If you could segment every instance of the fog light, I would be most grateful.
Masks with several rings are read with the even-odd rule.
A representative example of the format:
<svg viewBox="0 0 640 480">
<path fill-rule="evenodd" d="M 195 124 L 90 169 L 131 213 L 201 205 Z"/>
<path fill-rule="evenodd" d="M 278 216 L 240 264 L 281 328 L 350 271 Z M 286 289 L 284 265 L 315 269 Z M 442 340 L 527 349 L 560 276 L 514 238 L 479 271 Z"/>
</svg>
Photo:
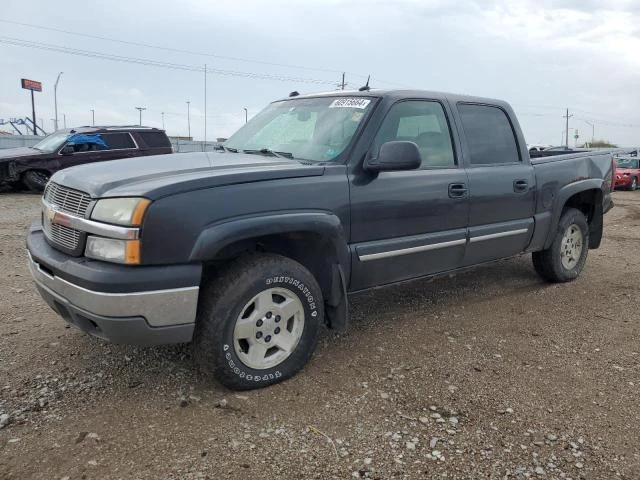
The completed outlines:
<svg viewBox="0 0 640 480">
<path fill-rule="evenodd" d="M 140 244 L 139 240 L 122 240 L 92 236 L 88 236 L 85 251 L 85 256 L 91 258 L 111 262 L 126 264 L 140 264 Z"/>
</svg>

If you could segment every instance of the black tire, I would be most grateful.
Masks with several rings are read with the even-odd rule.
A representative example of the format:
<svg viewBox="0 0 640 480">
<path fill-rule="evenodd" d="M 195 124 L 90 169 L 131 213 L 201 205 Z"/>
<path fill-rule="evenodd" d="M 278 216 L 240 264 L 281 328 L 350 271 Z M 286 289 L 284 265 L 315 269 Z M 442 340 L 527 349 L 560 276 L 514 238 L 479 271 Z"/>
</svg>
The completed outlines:
<svg viewBox="0 0 640 480">
<path fill-rule="evenodd" d="M 239 390 L 261 388 L 284 380 L 296 374 L 308 362 L 316 347 L 320 325 L 324 322 L 322 293 L 313 275 L 298 262 L 283 256 L 272 254 L 257 254 L 239 258 L 204 282 L 201 292 L 194 336 L 194 356 L 202 373 L 214 375 L 215 379 L 228 388 Z M 240 358 L 236 349 L 247 356 L 252 346 L 245 340 L 233 340 L 236 323 L 247 309 L 247 304 L 262 292 L 273 291 L 269 289 L 278 289 L 286 291 L 294 302 L 297 296 L 304 313 L 303 327 L 297 344 L 281 362 L 269 368 L 251 368 Z M 273 335 L 273 342 L 277 342 L 276 331 L 279 316 L 267 317 L 270 312 L 261 319 L 266 323 L 260 323 L 260 342 L 264 348 L 269 345 L 264 343 Z M 278 324 L 289 329 L 289 321 L 294 322 L 293 317 Z M 267 354 L 275 347 L 270 346 L 262 358 L 269 358 Z M 278 294 L 272 294 L 270 298 L 278 299 Z M 277 347 L 276 353 L 283 355 Z M 258 308 L 256 299 L 254 309 Z M 266 329 L 263 337 L 262 329 Z"/>
<path fill-rule="evenodd" d="M 550 247 L 545 250 L 532 253 L 533 266 L 538 274 L 547 281 L 555 283 L 566 282 L 574 280 L 579 276 L 585 264 L 588 255 L 589 235 L 589 229 L 586 218 L 582 212 L 573 208 L 568 208 L 563 212 L 558 224 L 556 235 Z M 579 229 L 582 235 L 582 248 L 580 253 L 574 264 L 569 269 L 563 262 L 562 250 L 563 248 L 563 239 L 568 229 L 574 225 Z"/>
<path fill-rule="evenodd" d="M 638 181 L 636 177 L 633 177 L 630 185 L 629 188 L 630 191 L 634 191 L 636 190 L 638 185 Z"/>
<path fill-rule="evenodd" d="M 48 173 L 40 170 L 30 170 L 25 172 L 22 176 L 22 180 L 25 186 L 30 190 L 34 192 L 43 192 L 46 185 L 49 180 L 50 176 Z"/>
</svg>

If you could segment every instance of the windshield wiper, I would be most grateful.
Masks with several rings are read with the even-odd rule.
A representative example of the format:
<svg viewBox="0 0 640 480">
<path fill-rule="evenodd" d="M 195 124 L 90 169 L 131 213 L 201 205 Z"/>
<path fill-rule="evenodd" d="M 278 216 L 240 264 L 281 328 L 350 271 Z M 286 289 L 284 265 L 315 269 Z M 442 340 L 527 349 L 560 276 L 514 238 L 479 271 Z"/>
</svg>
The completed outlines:
<svg viewBox="0 0 640 480">
<path fill-rule="evenodd" d="M 218 145 L 213 149 L 218 150 L 226 151 L 234 153 L 238 153 L 238 150 L 234 148 L 223 146 L 225 145 Z"/>
<path fill-rule="evenodd" d="M 286 158 L 293 159 L 294 157 L 292 153 L 288 152 L 280 152 L 274 151 L 268 148 L 261 148 L 263 149 L 246 150 L 242 150 L 243 153 L 253 154 L 257 154 L 270 155 L 280 158 Z"/>
</svg>

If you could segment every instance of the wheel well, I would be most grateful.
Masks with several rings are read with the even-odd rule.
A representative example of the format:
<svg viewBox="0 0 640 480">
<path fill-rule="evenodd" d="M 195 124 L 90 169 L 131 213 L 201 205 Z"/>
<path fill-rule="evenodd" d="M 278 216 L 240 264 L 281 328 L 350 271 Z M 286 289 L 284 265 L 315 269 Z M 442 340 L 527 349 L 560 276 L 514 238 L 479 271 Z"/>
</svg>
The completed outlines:
<svg viewBox="0 0 640 480">
<path fill-rule="evenodd" d="M 209 271 L 214 270 L 221 264 L 225 263 L 245 254 L 259 252 L 280 254 L 298 262 L 310 271 L 320 286 L 325 302 L 331 303 L 340 293 L 336 294 L 335 276 L 333 267 L 339 263 L 337 253 L 332 243 L 321 235 L 311 232 L 300 231 L 271 235 L 267 235 L 239 241 L 226 246 L 217 253 L 216 257 L 205 265 L 205 274 Z"/>
<path fill-rule="evenodd" d="M 568 208 L 575 208 L 583 212 L 589 224 L 591 224 L 597 213 L 597 206 L 602 204 L 602 194 L 601 190 L 595 189 L 583 191 L 570 197 L 567 200 L 563 208 L 564 211 Z"/>
<path fill-rule="evenodd" d="M 589 248 L 594 249 L 598 248 L 601 242 L 603 231 L 602 191 L 598 189 L 591 189 L 575 194 L 568 199 L 563 207 L 563 211 L 569 208 L 575 208 L 581 211 L 587 219 L 589 227 Z"/>
</svg>

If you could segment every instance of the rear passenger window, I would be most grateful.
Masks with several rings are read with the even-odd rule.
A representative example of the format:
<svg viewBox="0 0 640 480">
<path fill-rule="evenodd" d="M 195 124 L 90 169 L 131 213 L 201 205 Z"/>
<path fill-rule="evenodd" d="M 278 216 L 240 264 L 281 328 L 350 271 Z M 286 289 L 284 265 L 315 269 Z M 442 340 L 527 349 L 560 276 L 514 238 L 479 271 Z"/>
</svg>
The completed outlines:
<svg viewBox="0 0 640 480">
<path fill-rule="evenodd" d="M 166 135 L 160 132 L 148 132 L 138 131 L 138 134 L 147 145 L 147 146 L 151 148 L 164 147 L 169 147 L 172 145 Z"/>
<path fill-rule="evenodd" d="M 470 164 L 475 165 L 487 165 L 494 164 L 515 163 L 521 161 L 514 132 L 510 122 L 505 112 L 499 108 L 490 106 L 467 104 L 459 104 L 458 107 L 467 144 L 470 151 Z"/>
<path fill-rule="evenodd" d="M 442 105 L 435 101 L 412 100 L 400 102 L 393 105 L 387 114 L 376 136 L 374 147 L 376 151 L 384 143 L 391 141 L 410 141 L 417 144 L 421 154 L 422 160 L 421 168 L 443 168 L 455 166 L 455 159 L 449 127 Z"/>
<path fill-rule="evenodd" d="M 109 150 L 122 149 L 131 149 L 136 148 L 134 141 L 128 133 L 102 133 L 101 136 L 107 145 Z"/>
</svg>

